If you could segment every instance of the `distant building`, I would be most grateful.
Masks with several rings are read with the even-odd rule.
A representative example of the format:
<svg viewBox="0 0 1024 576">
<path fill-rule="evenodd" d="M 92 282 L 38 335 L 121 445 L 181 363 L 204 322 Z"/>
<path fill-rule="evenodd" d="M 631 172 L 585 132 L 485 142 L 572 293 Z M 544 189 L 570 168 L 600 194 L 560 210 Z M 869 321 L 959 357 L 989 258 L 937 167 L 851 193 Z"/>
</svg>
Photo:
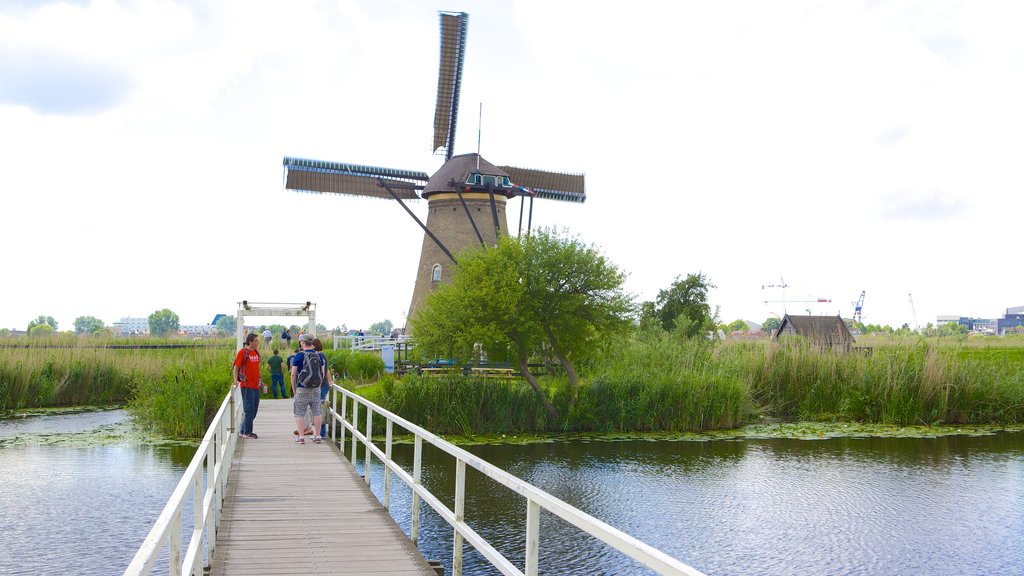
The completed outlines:
<svg viewBox="0 0 1024 576">
<path fill-rule="evenodd" d="M 795 336 L 802 336 L 815 346 L 821 349 L 830 349 L 844 352 L 848 352 L 854 343 L 854 338 L 846 324 L 840 316 L 799 316 L 786 314 L 783 318 L 780 326 L 773 337 L 773 341 Z"/>
<path fill-rule="evenodd" d="M 1003 318 L 997 320 L 996 329 L 996 333 L 1001 336 L 1011 331 L 1011 333 L 1024 331 L 1024 306 L 1008 307 Z"/>
<path fill-rule="evenodd" d="M 180 325 L 178 333 L 184 335 L 196 337 L 216 336 L 216 325 Z"/>
<path fill-rule="evenodd" d="M 113 323 L 113 326 L 115 335 L 120 335 L 124 336 L 149 334 L 148 318 L 139 318 L 125 317 Z"/>
</svg>

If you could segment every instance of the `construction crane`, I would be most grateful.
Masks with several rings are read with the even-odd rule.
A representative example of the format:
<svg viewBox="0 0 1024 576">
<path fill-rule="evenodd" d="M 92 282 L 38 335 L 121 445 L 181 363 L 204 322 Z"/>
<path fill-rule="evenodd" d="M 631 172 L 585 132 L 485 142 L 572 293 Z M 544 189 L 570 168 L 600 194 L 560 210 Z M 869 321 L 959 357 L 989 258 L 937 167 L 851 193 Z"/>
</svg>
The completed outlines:
<svg viewBox="0 0 1024 576">
<path fill-rule="evenodd" d="M 783 305 L 784 312 L 787 312 L 786 307 L 787 303 L 800 304 L 827 303 L 831 303 L 831 299 L 825 298 L 817 298 L 815 299 L 794 299 L 772 300 L 764 300 L 764 304 L 775 303 L 782 303 Z M 809 306 L 805 308 L 809 316 L 812 314 L 812 310 Z"/>
<path fill-rule="evenodd" d="M 853 321 L 857 323 L 862 323 L 862 310 L 866 292 L 862 290 L 858 299 L 854 304 L 854 308 Z"/>
</svg>

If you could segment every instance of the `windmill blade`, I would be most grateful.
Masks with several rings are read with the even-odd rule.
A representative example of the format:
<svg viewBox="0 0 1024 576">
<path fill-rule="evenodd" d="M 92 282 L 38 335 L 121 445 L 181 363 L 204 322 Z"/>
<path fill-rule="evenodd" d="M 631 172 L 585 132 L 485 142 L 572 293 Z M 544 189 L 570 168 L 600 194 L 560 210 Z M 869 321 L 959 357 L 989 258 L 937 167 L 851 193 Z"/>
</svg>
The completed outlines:
<svg viewBox="0 0 1024 576">
<path fill-rule="evenodd" d="M 425 173 L 405 170 L 347 164 L 285 157 L 283 162 L 285 171 L 285 188 L 289 190 L 322 193 L 336 193 L 390 199 L 394 197 L 380 183 L 386 184 L 402 199 L 419 199 L 418 192 L 430 178 Z"/>
<path fill-rule="evenodd" d="M 444 147 L 446 160 L 450 160 L 453 154 L 454 143 L 468 22 L 468 13 L 442 13 L 440 14 L 441 28 L 441 43 L 439 73 L 436 106 L 435 110 L 433 152 Z"/>
<path fill-rule="evenodd" d="M 585 176 L 581 174 L 573 174 L 545 171 L 507 166 L 499 166 L 499 168 L 507 173 L 514 184 L 530 189 L 539 198 L 558 200 L 582 203 L 586 201 L 585 185 Z"/>
</svg>

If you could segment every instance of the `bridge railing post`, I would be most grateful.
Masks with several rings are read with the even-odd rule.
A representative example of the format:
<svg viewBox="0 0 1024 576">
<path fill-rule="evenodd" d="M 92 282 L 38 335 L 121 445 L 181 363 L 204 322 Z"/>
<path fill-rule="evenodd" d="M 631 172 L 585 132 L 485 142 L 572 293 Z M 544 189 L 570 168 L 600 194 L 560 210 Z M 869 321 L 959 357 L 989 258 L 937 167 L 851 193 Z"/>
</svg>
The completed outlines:
<svg viewBox="0 0 1024 576">
<path fill-rule="evenodd" d="M 352 422 L 353 430 L 351 448 L 351 456 L 350 461 L 353 466 L 357 466 L 357 444 L 358 440 L 355 432 L 358 430 L 358 408 L 359 404 L 357 399 L 353 398 L 353 403 Z"/>
<path fill-rule="evenodd" d="M 344 451 L 346 430 L 345 426 L 346 420 L 346 415 L 347 399 L 344 393 L 341 393 L 341 413 L 339 431 L 339 438 L 337 439 L 341 448 L 342 454 Z"/>
<path fill-rule="evenodd" d="M 454 538 L 452 568 L 453 576 L 462 576 L 462 562 L 464 538 L 461 530 L 461 526 L 464 522 L 465 490 L 465 480 L 466 474 L 465 461 L 457 457 L 456 462 L 455 495 L 454 510 L 455 531 Z"/>
<path fill-rule="evenodd" d="M 372 441 L 372 424 L 373 410 L 368 404 L 366 407 L 367 414 L 366 418 L 365 445 L 364 478 L 367 486 L 371 486 L 371 470 L 372 452 L 370 448 Z"/>
<path fill-rule="evenodd" d="M 386 428 L 385 463 L 383 471 L 384 477 L 384 495 L 383 506 L 390 511 L 390 489 L 391 473 L 390 464 L 392 460 L 393 423 L 391 419 L 387 419 Z"/>
<path fill-rule="evenodd" d="M 336 430 L 337 426 L 337 405 L 338 391 L 333 385 L 330 390 L 331 394 L 331 418 L 330 431 L 332 442 L 337 440 Z"/>
<path fill-rule="evenodd" d="M 528 499 L 527 507 L 526 526 L 526 541 L 525 576 L 537 576 L 538 572 L 539 552 L 539 533 L 540 505 L 532 499 Z"/>
<path fill-rule="evenodd" d="M 230 416 L 229 423 L 228 433 L 233 434 L 237 429 L 235 405 L 234 383 L 232 386 L 229 396 L 228 412 Z"/>
<path fill-rule="evenodd" d="M 415 434 L 414 445 L 413 475 L 412 508 L 411 531 L 411 539 L 414 544 L 418 544 L 418 538 L 420 515 L 420 497 L 416 490 L 421 484 L 422 446 L 422 438 L 419 434 Z"/>
</svg>

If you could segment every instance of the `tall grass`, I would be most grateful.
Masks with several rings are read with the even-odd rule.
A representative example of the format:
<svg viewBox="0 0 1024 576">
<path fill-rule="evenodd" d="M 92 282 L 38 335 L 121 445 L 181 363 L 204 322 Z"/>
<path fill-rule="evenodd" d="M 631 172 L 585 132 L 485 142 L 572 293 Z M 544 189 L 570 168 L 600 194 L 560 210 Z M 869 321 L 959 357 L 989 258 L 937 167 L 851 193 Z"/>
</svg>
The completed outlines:
<svg viewBox="0 0 1024 576">
<path fill-rule="evenodd" d="M 51 339 L 42 344 L 33 340 L 25 346 L 0 347 L 0 411 L 26 408 L 118 404 L 126 404 L 138 421 L 161 432 L 180 437 L 201 437 L 206 423 L 215 411 L 230 385 L 230 367 L 233 357 L 231 348 L 222 346 L 157 349 L 112 349 L 94 346 L 88 339 L 70 341 L 73 345 L 62 345 Z"/>
<path fill-rule="evenodd" d="M 145 422 L 163 434 L 179 438 L 198 438 L 203 436 L 208 425 L 231 386 L 231 380 L 225 369 L 225 362 L 200 359 L 188 366 L 167 366 L 159 377 L 148 378 L 139 382 L 128 405 L 130 413 L 139 421 Z"/>
<path fill-rule="evenodd" d="M 399 380 L 385 379 L 374 395 L 374 400 L 393 412 L 410 420 L 436 433 L 473 434 L 515 433 L 546 431 L 546 410 L 532 390 L 524 381 L 512 381 L 463 376 L 459 374 L 449 374 L 433 377 L 422 377 L 410 374 Z"/>
<path fill-rule="evenodd" d="M 524 431 L 682 431 L 737 427 L 763 416 L 780 420 L 851 421 L 901 425 L 924 424 L 1024 424 L 1024 347 L 980 347 L 976 344 L 904 339 L 891 344 L 846 354 L 819 350 L 799 340 L 780 343 L 762 341 L 718 344 L 697 340 L 684 340 L 668 334 L 646 334 L 614 341 L 586 368 L 575 405 L 570 407 L 562 378 L 540 378 L 560 414 L 559 422 L 547 422 L 533 391 L 522 382 L 481 381 L 454 375 L 437 378 L 406 378 L 390 387 L 380 398 L 384 406 L 411 420 L 444 433 L 512 433 Z"/>
<path fill-rule="evenodd" d="M 1015 424 L 1024 422 L 1024 354 L 1017 354 L 1009 348 L 993 353 L 979 349 L 966 353 L 961 346 L 919 340 L 872 348 L 871 353 L 820 351 L 804 342 L 797 340 L 781 344 L 760 342 L 724 345 L 718 353 L 719 363 L 744 380 L 754 401 L 769 415 L 788 420 L 848 420 L 900 425 L 921 424 Z"/>
<path fill-rule="evenodd" d="M 649 335 L 638 339 L 622 339 L 607 348 L 602 359 L 594 365 L 588 379 L 589 383 L 582 386 L 576 406 L 569 414 L 570 427 L 575 430 L 621 431 L 684 431 L 735 427 L 748 418 L 753 408 L 746 385 L 738 378 L 721 369 L 714 359 L 712 345 L 706 341 L 681 339 L 670 335 Z"/>
</svg>

